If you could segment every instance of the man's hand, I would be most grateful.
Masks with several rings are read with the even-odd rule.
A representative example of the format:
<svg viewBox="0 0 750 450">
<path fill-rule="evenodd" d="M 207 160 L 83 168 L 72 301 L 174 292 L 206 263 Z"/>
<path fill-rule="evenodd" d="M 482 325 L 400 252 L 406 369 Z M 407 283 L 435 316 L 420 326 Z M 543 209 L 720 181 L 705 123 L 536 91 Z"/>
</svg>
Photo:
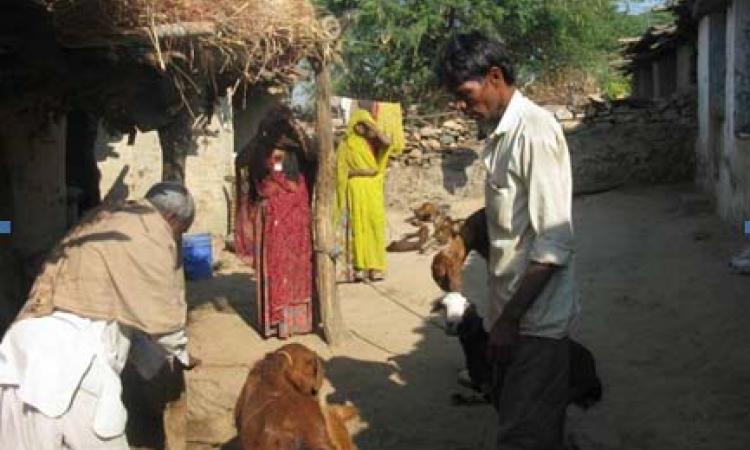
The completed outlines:
<svg viewBox="0 0 750 450">
<path fill-rule="evenodd" d="M 364 138 L 371 139 L 376 136 L 376 132 L 371 124 L 366 122 L 358 122 L 354 127 L 355 133 Z"/>
<path fill-rule="evenodd" d="M 519 337 L 519 326 L 517 321 L 501 316 L 494 324 L 489 334 L 487 346 L 487 358 L 490 364 L 498 363 L 505 364 L 511 360 Z"/>
<path fill-rule="evenodd" d="M 493 325 L 489 335 L 487 351 L 487 356 L 490 363 L 506 363 L 510 361 L 519 336 L 519 322 L 542 291 L 556 269 L 554 265 L 531 262 L 527 268 L 517 291 L 511 300 L 504 305 L 502 314 Z"/>
</svg>

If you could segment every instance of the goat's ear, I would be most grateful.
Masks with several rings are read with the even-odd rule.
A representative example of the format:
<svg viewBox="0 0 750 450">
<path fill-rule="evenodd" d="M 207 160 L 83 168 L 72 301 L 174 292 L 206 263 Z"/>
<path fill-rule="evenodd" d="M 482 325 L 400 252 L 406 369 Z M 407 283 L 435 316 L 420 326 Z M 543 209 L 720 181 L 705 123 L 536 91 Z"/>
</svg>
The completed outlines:
<svg viewBox="0 0 750 450">
<path fill-rule="evenodd" d="M 444 306 L 442 302 L 442 299 L 439 298 L 432 301 L 431 308 L 430 312 L 432 313 L 436 313 L 444 309 Z"/>
<path fill-rule="evenodd" d="M 453 221 L 452 225 L 451 230 L 454 236 L 458 236 L 460 233 L 465 221 L 464 219 L 458 219 Z"/>
</svg>

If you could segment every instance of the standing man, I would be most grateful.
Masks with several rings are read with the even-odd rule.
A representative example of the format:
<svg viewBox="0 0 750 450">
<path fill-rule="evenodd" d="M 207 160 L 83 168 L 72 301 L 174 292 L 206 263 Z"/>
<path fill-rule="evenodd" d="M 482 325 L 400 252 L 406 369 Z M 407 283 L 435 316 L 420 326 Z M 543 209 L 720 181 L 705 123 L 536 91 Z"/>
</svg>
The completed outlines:
<svg viewBox="0 0 750 450">
<path fill-rule="evenodd" d="M 489 307 L 484 327 L 489 331 L 488 356 L 493 369 L 492 398 L 499 415 L 498 450 L 561 450 L 569 383 L 569 350 L 568 333 L 579 309 L 577 291 L 574 280 L 573 235 L 571 220 L 572 187 L 569 155 L 563 131 L 552 115 L 522 95 L 515 87 L 515 72 L 503 44 L 475 32 L 456 36 L 446 46 L 438 75 L 442 85 L 455 96 L 457 107 L 476 121 L 493 121 L 498 125 L 487 138 L 482 160 L 486 171 L 485 200 L 489 246 Z"/>
<path fill-rule="evenodd" d="M 34 284 L 27 303 L 0 343 L 0 448 L 22 450 L 69 450 L 128 449 L 125 429 L 127 414 L 121 400 L 122 384 L 119 376 L 128 358 L 147 380 L 156 375 L 167 362 L 189 369 L 195 364 L 187 354 L 185 328 L 187 310 L 184 295 L 184 279 L 179 250 L 180 236 L 192 225 L 195 209 L 193 199 L 185 188 L 175 183 L 159 183 L 150 189 L 145 199 L 93 212 L 68 234 L 52 253 Z"/>
</svg>

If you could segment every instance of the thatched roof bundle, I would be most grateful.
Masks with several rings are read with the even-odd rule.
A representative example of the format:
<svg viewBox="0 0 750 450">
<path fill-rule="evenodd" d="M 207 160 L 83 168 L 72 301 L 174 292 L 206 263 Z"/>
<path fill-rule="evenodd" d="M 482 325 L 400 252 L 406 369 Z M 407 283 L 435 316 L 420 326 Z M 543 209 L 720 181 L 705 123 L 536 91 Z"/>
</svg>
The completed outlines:
<svg viewBox="0 0 750 450">
<path fill-rule="evenodd" d="M 96 113 L 123 128 L 151 129 L 168 120 L 178 109 L 187 108 L 193 115 L 209 112 L 215 99 L 231 88 L 265 86 L 275 88 L 292 84 L 298 77 L 297 66 L 305 58 L 316 64 L 332 59 L 340 30 L 335 18 L 323 18 L 308 0 L 5 0 L 0 6 L 0 111 L 19 108 L 18 90 L 23 93 L 22 108 L 39 108 L 41 103 L 57 103 L 63 110 L 70 104 Z"/>
<path fill-rule="evenodd" d="M 332 42 L 337 38 L 336 21 L 318 19 L 318 13 L 308 0 L 46 0 L 56 32 L 64 47 L 88 47 L 104 45 L 124 45 L 140 40 L 148 40 L 154 53 L 148 56 L 164 71 L 172 64 L 217 73 L 230 71 L 250 83 L 278 78 L 283 82 L 293 66 L 303 57 L 323 60 L 330 56 Z M 203 66 L 208 60 L 211 66 Z"/>
</svg>

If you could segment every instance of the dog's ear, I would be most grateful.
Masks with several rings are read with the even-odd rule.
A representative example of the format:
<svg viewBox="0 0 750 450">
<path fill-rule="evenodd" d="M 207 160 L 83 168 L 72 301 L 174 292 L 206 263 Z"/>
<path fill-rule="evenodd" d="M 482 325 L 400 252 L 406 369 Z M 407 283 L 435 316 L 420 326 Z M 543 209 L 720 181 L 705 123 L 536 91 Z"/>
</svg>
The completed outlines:
<svg viewBox="0 0 750 450">
<path fill-rule="evenodd" d="M 279 351 L 267 353 L 263 360 L 259 362 L 257 366 L 263 379 L 267 380 L 275 384 L 281 383 L 285 378 L 291 364 L 289 357 L 280 352 Z"/>
<path fill-rule="evenodd" d="M 431 308 L 430 313 L 435 313 L 439 312 L 445 308 L 445 307 L 442 302 L 442 298 L 436 298 L 431 304 Z"/>
<path fill-rule="evenodd" d="M 312 351 L 306 349 L 306 351 L 295 352 L 293 359 L 293 363 L 289 366 L 286 372 L 286 376 L 295 389 L 306 395 L 317 395 L 322 386 L 323 382 L 324 371 L 322 361 L 318 355 Z"/>
</svg>

